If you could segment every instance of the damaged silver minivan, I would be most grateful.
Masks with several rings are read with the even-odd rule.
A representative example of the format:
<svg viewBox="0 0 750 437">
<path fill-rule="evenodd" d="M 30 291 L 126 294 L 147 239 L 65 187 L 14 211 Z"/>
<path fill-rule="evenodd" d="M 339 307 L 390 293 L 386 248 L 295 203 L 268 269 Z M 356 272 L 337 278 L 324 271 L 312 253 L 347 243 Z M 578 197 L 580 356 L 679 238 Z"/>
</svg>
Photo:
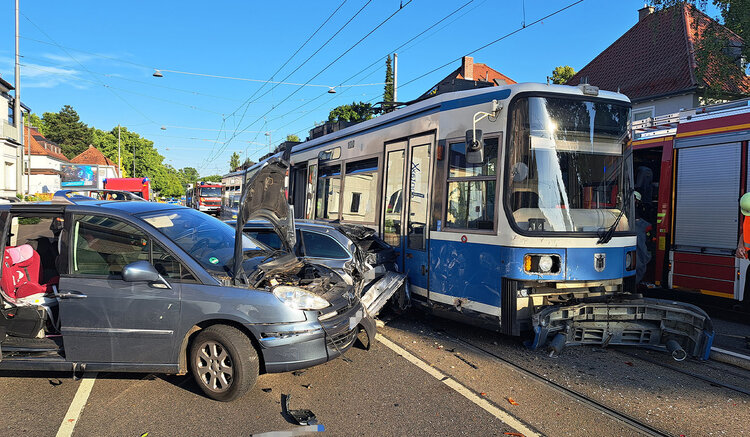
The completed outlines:
<svg viewBox="0 0 750 437">
<path fill-rule="evenodd" d="M 0 205 L 0 225 L 5 233 L 0 245 L 5 257 L 0 277 L 2 300 L 0 304 L 0 369 L 27 370 L 148 372 L 182 374 L 190 371 L 205 394 L 221 402 L 236 399 L 253 386 L 259 373 L 289 371 L 324 363 L 346 352 L 363 329 L 371 340 L 375 334 L 374 308 L 360 300 L 358 290 L 330 269 L 301 259 L 293 253 L 271 250 L 215 218 L 181 206 L 146 202 L 73 199 Z M 288 163 L 284 159 L 272 158 L 248 175 L 238 220 L 242 224 L 252 219 L 266 219 L 290 248 L 295 245 L 295 235 L 291 211 L 285 197 Z"/>
</svg>

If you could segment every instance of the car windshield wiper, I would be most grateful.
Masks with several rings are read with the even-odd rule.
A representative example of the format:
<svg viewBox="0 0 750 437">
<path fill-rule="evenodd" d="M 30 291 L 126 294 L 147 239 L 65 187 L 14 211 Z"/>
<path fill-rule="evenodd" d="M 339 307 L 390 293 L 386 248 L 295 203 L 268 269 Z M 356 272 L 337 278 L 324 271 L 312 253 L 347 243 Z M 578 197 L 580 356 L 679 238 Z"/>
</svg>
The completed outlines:
<svg viewBox="0 0 750 437">
<path fill-rule="evenodd" d="M 601 234 L 596 244 L 605 244 L 609 242 L 612 238 L 616 229 L 628 206 L 630 202 L 630 198 L 633 194 L 635 190 L 631 188 L 628 192 L 626 196 L 627 203 L 623 201 L 622 209 L 611 226 L 607 230 L 607 231 Z"/>
</svg>

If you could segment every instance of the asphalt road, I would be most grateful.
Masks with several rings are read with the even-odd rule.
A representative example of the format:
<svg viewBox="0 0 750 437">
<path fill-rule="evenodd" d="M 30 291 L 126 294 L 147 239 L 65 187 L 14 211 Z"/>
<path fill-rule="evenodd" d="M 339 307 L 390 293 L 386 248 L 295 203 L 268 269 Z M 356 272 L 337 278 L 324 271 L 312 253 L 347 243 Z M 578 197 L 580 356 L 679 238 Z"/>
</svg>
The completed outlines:
<svg viewBox="0 0 750 437">
<path fill-rule="evenodd" d="M 54 435 L 61 429 L 73 429 L 73 435 L 163 436 L 182 435 L 215 435 L 240 436 L 298 428 L 282 415 L 281 394 L 291 394 L 290 408 L 312 410 L 325 428 L 324 435 L 499 435 L 541 435 L 618 436 L 639 434 L 622 422 L 500 362 L 496 357 L 473 349 L 454 339 L 461 339 L 532 370 L 538 374 L 671 435 L 739 435 L 750 432 L 750 397 L 657 365 L 661 362 L 750 389 L 750 372 L 719 364 L 688 361 L 677 363 L 659 352 L 637 351 L 633 357 L 616 350 L 583 347 L 566 349 L 560 358 L 550 358 L 542 351 L 527 351 L 518 340 L 447 321 L 411 316 L 394 319 L 378 329 L 382 339 L 374 343 L 369 351 L 355 348 L 346 353 L 350 363 L 341 359 L 297 373 L 262 375 L 248 396 L 231 403 L 214 402 L 202 396 L 190 376 L 100 374 L 86 383 L 92 388 L 89 397 L 75 396 L 86 387 L 69 374 L 0 372 L 0 389 L 4 395 L 6 416 L 0 423 L 2 435 Z M 78 400 L 83 412 L 74 415 Z"/>
</svg>

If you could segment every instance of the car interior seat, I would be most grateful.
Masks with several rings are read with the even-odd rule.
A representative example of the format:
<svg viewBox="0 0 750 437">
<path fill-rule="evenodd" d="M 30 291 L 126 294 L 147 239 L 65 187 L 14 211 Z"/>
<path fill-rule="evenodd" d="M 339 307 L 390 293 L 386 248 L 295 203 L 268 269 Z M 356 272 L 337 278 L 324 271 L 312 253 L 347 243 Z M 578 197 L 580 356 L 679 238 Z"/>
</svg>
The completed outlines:
<svg viewBox="0 0 750 437">
<path fill-rule="evenodd" d="M 55 293 L 54 288 L 60 280 L 57 276 L 46 282 L 42 282 L 42 269 L 40 256 L 29 244 L 23 245 L 6 247 L 3 257 L 2 274 L 0 284 L 4 297 L 9 298 L 11 303 L 18 303 L 19 298 L 25 300 Z"/>
</svg>

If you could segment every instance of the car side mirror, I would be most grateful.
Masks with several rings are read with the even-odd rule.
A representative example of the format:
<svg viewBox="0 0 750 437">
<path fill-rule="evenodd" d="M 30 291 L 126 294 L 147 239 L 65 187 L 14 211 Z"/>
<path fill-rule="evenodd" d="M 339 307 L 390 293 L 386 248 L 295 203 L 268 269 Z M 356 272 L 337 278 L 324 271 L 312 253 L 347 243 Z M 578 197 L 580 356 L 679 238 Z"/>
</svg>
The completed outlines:
<svg viewBox="0 0 750 437">
<path fill-rule="evenodd" d="M 122 271 L 123 280 L 127 282 L 148 282 L 153 288 L 171 289 L 170 284 L 162 277 L 151 263 L 141 260 L 143 261 L 136 261 L 125 266 Z"/>
<path fill-rule="evenodd" d="M 466 131 L 465 135 L 466 153 L 466 162 L 469 164 L 482 164 L 484 161 L 484 147 L 482 130 L 476 129 L 471 129 Z"/>
</svg>

